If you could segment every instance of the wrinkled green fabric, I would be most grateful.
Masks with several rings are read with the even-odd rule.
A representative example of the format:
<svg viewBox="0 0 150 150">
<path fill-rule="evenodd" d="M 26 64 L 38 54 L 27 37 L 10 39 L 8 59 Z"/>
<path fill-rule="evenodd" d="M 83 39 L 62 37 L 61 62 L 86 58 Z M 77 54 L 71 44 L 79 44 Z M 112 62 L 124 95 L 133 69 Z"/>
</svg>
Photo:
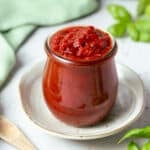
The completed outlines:
<svg viewBox="0 0 150 150">
<path fill-rule="evenodd" d="M 16 28 L 13 28 L 13 29 L 6 32 L 4 32 L 3 36 L 4 34 L 4 36 L 7 40 L 9 44 L 10 44 L 14 51 L 16 51 L 19 46 L 20 46 L 23 41 L 36 27 L 32 25 L 23 25 Z"/>
<path fill-rule="evenodd" d="M 46 26 L 53 25 L 74 19 L 79 17 L 84 16 L 96 10 L 98 6 L 98 4 L 97 0 L 76 0 L 78 1 L 72 0 L 0 0 L 0 55 L 0 86 L 3 86 L 2 85 L 7 78 L 10 72 L 15 64 L 15 52 L 29 34 L 39 26 Z"/>
</svg>

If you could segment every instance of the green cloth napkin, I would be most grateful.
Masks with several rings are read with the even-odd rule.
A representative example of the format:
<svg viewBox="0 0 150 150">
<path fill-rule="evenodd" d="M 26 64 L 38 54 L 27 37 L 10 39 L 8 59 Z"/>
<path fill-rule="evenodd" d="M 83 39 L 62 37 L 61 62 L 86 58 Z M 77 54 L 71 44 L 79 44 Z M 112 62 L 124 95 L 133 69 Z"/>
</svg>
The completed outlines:
<svg viewBox="0 0 150 150">
<path fill-rule="evenodd" d="M 44 26 L 53 25 L 84 16 L 94 11 L 98 8 L 98 4 L 97 0 L 0 0 L 0 87 L 1 87 L 11 71 L 15 64 L 15 52 L 29 34 L 39 26 Z"/>
</svg>

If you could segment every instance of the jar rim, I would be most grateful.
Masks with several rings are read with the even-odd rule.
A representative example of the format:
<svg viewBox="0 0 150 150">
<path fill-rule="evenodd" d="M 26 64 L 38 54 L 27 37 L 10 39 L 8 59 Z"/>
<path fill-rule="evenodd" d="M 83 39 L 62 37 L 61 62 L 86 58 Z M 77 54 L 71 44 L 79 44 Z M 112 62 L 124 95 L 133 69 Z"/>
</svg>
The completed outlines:
<svg viewBox="0 0 150 150">
<path fill-rule="evenodd" d="M 104 30 L 101 30 L 108 34 L 111 40 L 112 45 L 110 50 L 109 51 L 104 57 L 90 60 L 91 59 L 87 60 L 83 60 L 82 62 L 81 58 L 79 61 L 78 59 L 76 60 L 77 59 L 71 60 L 73 59 L 68 59 L 59 55 L 52 50 L 51 51 L 49 40 L 50 42 L 51 35 L 48 36 L 45 43 L 45 50 L 49 58 L 49 56 L 51 56 L 55 57 L 57 60 L 65 63 L 74 64 L 84 64 L 82 65 L 86 64 L 100 62 L 102 62 L 110 58 L 111 57 L 115 56 L 115 55 L 117 51 L 117 45 L 116 41 L 111 34 Z"/>
</svg>

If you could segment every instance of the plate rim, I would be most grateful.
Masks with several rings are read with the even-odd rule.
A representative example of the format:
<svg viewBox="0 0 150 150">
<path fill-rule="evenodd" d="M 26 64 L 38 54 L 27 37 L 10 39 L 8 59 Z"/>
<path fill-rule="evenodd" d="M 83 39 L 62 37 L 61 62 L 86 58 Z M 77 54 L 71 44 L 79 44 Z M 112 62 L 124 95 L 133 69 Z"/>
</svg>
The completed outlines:
<svg viewBox="0 0 150 150">
<path fill-rule="evenodd" d="M 22 81 L 25 76 L 36 66 L 41 63 L 42 64 L 45 60 L 41 59 L 43 60 L 39 59 L 41 60 L 34 61 L 28 64 L 24 67 L 21 69 L 18 80 L 17 79 L 18 90 L 19 100 L 20 106 L 22 111 L 31 123 L 38 128 L 42 130 L 46 133 L 59 137 L 67 139 L 76 140 L 90 140 L 102 138 L 110 136 L 120 132 L 124 129 L 131 125 L 134 122 L 141 116 L 144 110 L 145 104 L 144 97 L 145 99 L 144 90 L 144 84 L 142 80 L 136 72 L 132 69 L 126 65 L 118 61 L 116 61 L 116 65 L 119 65 L 127 69 L 135 75 L 139 81 L 140 85 L 141 85 L 142 101 L 143 102 L 140 110 L 135 117 L 130 120 L 125 124 L 112 131 L 108 131 L 108 132 L 91 135 L 75 135 L 66 133 L 58 132 L 55 130 L 50 130 L 42 126 L 41 124 L 34 120 L 26 110 L 23 104 L 23 100 L 21 89 Z"/>
</svg>

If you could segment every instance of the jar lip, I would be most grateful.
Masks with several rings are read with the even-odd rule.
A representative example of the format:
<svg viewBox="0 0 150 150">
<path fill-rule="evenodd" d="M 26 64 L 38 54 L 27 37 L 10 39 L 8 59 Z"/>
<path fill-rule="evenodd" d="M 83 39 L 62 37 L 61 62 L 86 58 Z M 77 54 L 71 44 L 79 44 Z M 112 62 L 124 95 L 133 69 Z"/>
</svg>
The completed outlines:
<svg viewBox="0 0 150 150">
<path fill-rule="evenodd" d="M 117 49 L 117 45 L 116 41 L 111 34 L 104 30 L 101 30 L 108 34 L 111 40 L 112 45 L 110 50 L 109 51 L 104 57 L 90 60 L 82 60 L 84 61 L 80 60 L 73 60 L 65 58 L 59 55 L 53 51 L 51 50 L 50 45 L 50 41 L 49 43 L 51 36 L 51 35 L 48 36 L 45 43 L 45 49 L 48 56 L 50 56 L 50 54 L 56 58 L 57 60 L 65 63 L 76 64 L 87 64 L 91 63 L 100 62 L 106 60 L 111 57 L 113 57 L 116 53 Z"/>
</svg>

